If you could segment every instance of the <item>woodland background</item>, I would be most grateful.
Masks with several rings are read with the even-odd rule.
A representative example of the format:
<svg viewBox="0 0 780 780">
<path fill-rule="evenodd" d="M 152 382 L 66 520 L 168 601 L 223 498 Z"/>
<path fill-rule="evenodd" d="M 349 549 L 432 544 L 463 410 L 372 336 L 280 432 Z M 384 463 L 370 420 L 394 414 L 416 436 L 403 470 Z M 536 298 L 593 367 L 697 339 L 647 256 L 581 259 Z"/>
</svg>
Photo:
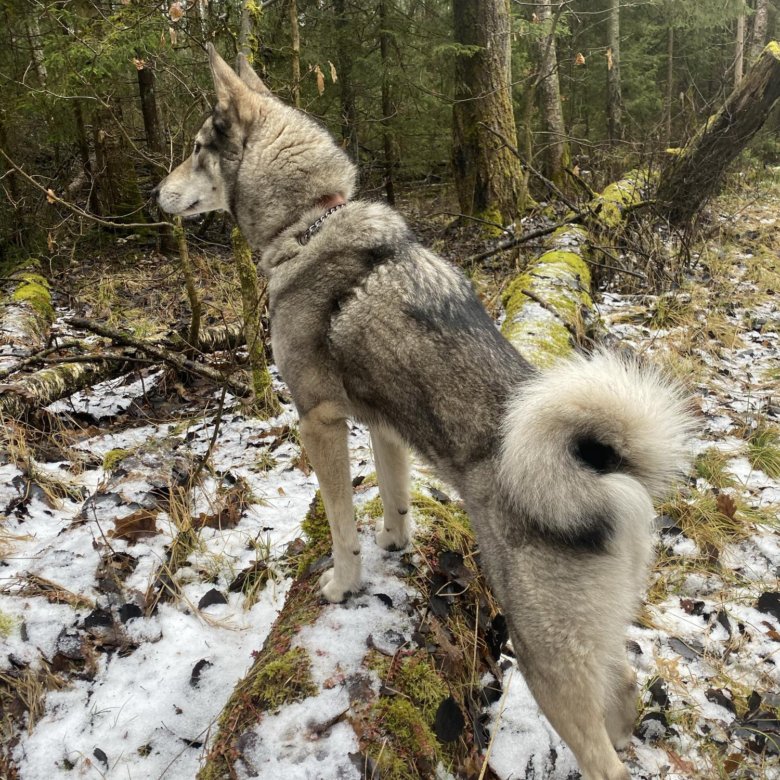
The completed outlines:
<svg viewBox="0 0 780 780">
<path fill-rule="evenodd" d="M 525 160 L 570 193 L 582 192 L 573 173 L 582 173 L 595 191 L 637 163 L 661 166 L 665 148 L 682 146 L 717 109 L 769 39 L 777 36 L 780 14 L 770 0 L 673 0 L 529 2 L 485 2 L 308 0 L 157 2 L 122 0 L 114 2 L 3 0 L 0 58 L 0 255 L 5 268 L 43 254 L 51 263 L 66 259 L 87 241 L 91 251 L 114 241 L 87 219 L 53 202 L 53 194 L 96 216 L 132 223 L 157 220 L 147 196 L 154 184 L 189 151 L 193 134 L 209 109 L 210 79 L 203 44 L 212 40 L 229 61 L 240 48 L 249 54 L 273 91 L 328 123 L 360 167 L 363 194 L 394 199 L 395 189 L 455 180 L 461 211 L 507 226 L 528 203 L 526 196 L 546 198 L 550 193 L 510 155 L 484 160 L 473 143 L 480 117 L 472 114 L 475 94 L 491 100 L 490 68 L 503 66 L 480 56 L 480 42 L 495 25 L 506 25 L 511 53 L 509 104 L 485 109 L 505 114 L 497 126 Z M 777 112 L 751 147 L 750 158 L 764 164 L 778 161 Z M 493 167 L 495 182 L 473 186 L 474 166 Z M 45 188 L 37 190 L 13 164 Z"/>
<path fill-rule="evenodd" d="M 325 122 L 359 166 L 361 195 L 395 203 L 424 243 L 462 268 L 506 337 L 536 366 L 603 341 L 657 361 L 689 389 L 701 423 L 691 473 L 657 509 L 657 558 L 641 614 L 629 630 L 628 653 L 640 679 L 636 732 L 623 756 L 636 779 L 780 780 L 780 533 L 780 370 L 780 176 L 780 8 L 775 0 L 376 0 L 105 0 L 0 1 L 0 778 L 267 776 L 407 780 L 432 777 L 569 780 L 578 776 L 574 759 L 541 715 L 513 662 L 500 610 L 479 573 L 477 543 L 459 501 L 419 463 L 413 464 L 415 541 L 401 556 L 380 553 L 371 530 L 382 511 L 367 431 L 350 427 L 356 513 L 366 569 L 365 588 L 342 605 L 323 605 L 316 583 L 331 550 L 327 524 L 290 401 L 270 355 L 263 281 L 239 232 L 224 213 L 168 222 L 149 199 L 154 185 L 190 152 L 193 135 L 210 109 L 212 84 L 204 44 L 212 41 L 229 62 L 242 50 L 275 93 Z"/>
</svg>

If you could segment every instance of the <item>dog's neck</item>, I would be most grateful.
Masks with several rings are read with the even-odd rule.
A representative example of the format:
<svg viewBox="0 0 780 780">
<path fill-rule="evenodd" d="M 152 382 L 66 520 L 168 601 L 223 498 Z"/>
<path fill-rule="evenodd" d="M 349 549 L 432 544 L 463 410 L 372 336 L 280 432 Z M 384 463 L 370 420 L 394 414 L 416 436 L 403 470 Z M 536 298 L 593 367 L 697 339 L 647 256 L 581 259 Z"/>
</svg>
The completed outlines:
<svg viewBox="0 0 780 780">
<path fill-rule="evenodd" d="M 301 246 L 305 246 L 311 239 L 321 228 L 326 219 L 331 216 L 334 212 L 347 205 L 346 201 L 342 195 L 338 193 L 333 193 L 318 200 L 315 205 L 325 210 L 320 217 L 296 237 L 298 242 Z"/>
</svg>

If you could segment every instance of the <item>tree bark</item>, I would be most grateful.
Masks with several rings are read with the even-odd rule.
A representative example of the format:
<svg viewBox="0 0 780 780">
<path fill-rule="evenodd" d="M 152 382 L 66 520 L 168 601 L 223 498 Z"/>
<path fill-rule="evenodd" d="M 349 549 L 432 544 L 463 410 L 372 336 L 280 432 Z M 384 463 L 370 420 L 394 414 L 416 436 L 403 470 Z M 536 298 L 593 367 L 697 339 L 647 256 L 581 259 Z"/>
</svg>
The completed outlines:
<svg viewBox="0 0 780 780">
<path fill-rule="evenodd" d="M 664 106 L 664 146 L 668 148 L 671 144 L 672 134 L 672 107 L 674 103 L 674 27 L 670 24 L 667 29 L 667 61 L 666 90 Z"/>
<path fill-rule="evenodd" d="M 539 45 L 539 96 L 542 126 L 542 170 L 545 176 L 553 182 L 561 189 L 565 190 L 569 189 L 569 180 L 565 172 L 571 163 L 569 147 L 566 137 L 561 100 L 558 69 L 557 49 L 555 39 L 555 29 L 551 28 L 548 35 Z M 542 0 L 536 4 L 538 19 L 546 25 L 552 24 L 552 0 Z"/>
<path fill-rule="evenodd" d="M 346 709 L 336 719 L 350 725 L 359 744 L 360 777 L 435 777 L 437 764 L 444 760 L 451 775 L 495 780 L 496 776 L 488 765 L 480 772 L 486 741 L 484 731 L 476 734 L 480 714 L 489 695 L 501 696 L 503 672 L 497 662 L 506 638 L 503 618 L 474 562 L 476 544 L 467 516 L 455 502 L 441 503 L 421 491 L 411 497 L 417 525 L 415 548 L 425 553 L 410 560 L 411 571 L 403 581 L 420 593 L 408 602 L 415 628 L 412 641 L 400 645 L 377 634 L 369 637 L 359 669 L 349 666 L 325 683 L 324 687 L 345 686 Z M 237 684 L 218 721 L 215 735 L 198 780 L 215 780 L 235 776 L 239 767 L 262 773 L 252 765 L 251 745 L 264 718 L 279 708 L 321 693 L 311 674 L 313 663 L 308 649 L 296 640 L 301 629 L 315 625 L 325 609 L 317 584 L 323 558 L 331 549 L 330 536 L 319 493 L 315 498 L 302 525 L 309 542 L 289 561 L 298 571 L 281 610 L 246 676 Z M 459 709 L 464 718 L 462 738 L 450 743 L 445 752 L 433 731 L 436 716 L 443 704 Z M 333 720 L 320 724 L 314 702 L 310 721 L 300 724 L 313 738 L 333 725 Z M 372 523 L 382 513 L 379 501 L 357 506 L 358 513 Z M 379 675 L 381 687 L 370 683 Z"/>
<path fill-rule="evenodd" d="M 737 88 L 742 80 L 744 69 L 745 28 L 745 15 L 744 12 L 738 16 L 737 21 L 735 49 L 734 80 L 734 87 Z"/>
<path fill-rule="evenodd" d="M 162 155 L 164 151 L 163 139 L 156 99 L 156 88 L 154 71 L 149 63 L 143 63 L 140 67 L 136 66 L 139 86 L 139 93 L 147 146 L 156 155 Z"/>
<path fill-rule="evenodd" d="M 610 0 L 608 22 L 607 57 L 607 127 L 609 142 L 614 143 L 622 139 L 623 133 L 622 113 L 623 109 L 620 70 L 620 0 Z"/>
<path fill-rule="evenodd" d="M 291 33 L 291 58 L 292 80 L 291 91 L 293 102 L 296 108 L 300 108 L 300 85 L 301 81 L 300 60 L 300 38 L 297 0 L 290 0 L 289 12 Z"/>
<path fill-rule="evenodd" d="M 392 131 L 392 120 L 395 110 L 391 95 L 391 88 L 389 68 L 390 33 L 388 29 L 387 6 L 387 0 L 380 0 L 379 7 L 380 39 L 380 52 L 382 67 L 381 99 L 383 144 L 384 150 L 384 183 L 387 200 L 390 205 L 395 205 L 394 183 L 393 178 L 396 161 L 394 143 Z"/>
<path fill-rule="evenodd" d="M 758 59 L 766 43 L 768 26 L 768 18 L 769 0 L 756 0 L 756 5 L 753 22 L 748 59 L 748 66 L 751 67 Z"/>
<path fill-rule="evenodd" d="M 359 164 L 358 116 L 356 94 L 354 82 L 352 50 L 354 43 L 350 26 L 350 16 L 348 12 L 346 0 L 334 0 L 335 21 L 337 44 L 337 66 L 340 89 L 341 115 L 341 128 L 342 144 L 351 157 L 355 164 Z"/>
<path fill-rule="evenodd" d="M 517 138 L 511 99 L 510 34 L 509 0 L 491 0 L 477 3 L 470 0 L 453 0 L 453 14 L 455 41 L 470 50 L 455 56 L 455 102 L 453 108 L 453 168 L 461 212 L 493 223 L 507 224 L 517 216 L 523 193 L 523 176 L 521 167 L 515 156 L 482 125 L 495 129 L 517 147 Z"/>
<path fill-rule="evenodd" d="M 265 357 L 265 344 L 261 316 L 261 295 L 258 288 L 257 271 L 252 259 L 251 249 L 237 226 L 231 236 L 235 261 L 241 286 L 244 334 L 249 356 L 250 373 L 255 397 L 255 409 L 262 417 L 272 417 L 282 410 L 272 386 L 272 380 Z"/>
<path fill-rule="evenodd" d="M 694 216 L 708 197 L 716 191 L 726 167 L 737 156 L 763 125 L 770 111 L 780 96 L 780 44 L 772 41 L 764 50 L 756 63 L 729 97 L 724 105 L 697 133 L 687 146 L 679 154 L 674 156 L 662 174 L 656 198 L 658 211 L 674 224 L 682 224 Z"/>
</svg>

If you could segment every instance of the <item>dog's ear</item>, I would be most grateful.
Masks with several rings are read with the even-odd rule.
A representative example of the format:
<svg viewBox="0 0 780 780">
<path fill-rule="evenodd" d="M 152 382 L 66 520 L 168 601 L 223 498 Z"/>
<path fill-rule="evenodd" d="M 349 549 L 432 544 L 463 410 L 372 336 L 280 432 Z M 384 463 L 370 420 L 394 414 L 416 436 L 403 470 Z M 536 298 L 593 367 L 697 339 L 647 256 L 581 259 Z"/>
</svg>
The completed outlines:
<svg viewBox="0 0 780 780">
<path fill-rule="evenodd" d="M 250 110 L 253 104 L 251 91 L 217 52 L 213 44 L 208 43 L 207 47 L 217 100 L 216 111 L 226 118 L 242 120 L 249 120 Z"/>
<path fill-rule="evenodd" d="M 237 73 L 245 85 L 255 92 L 266 95 L 273 94 L 263 82 L 252 67 L 244 53 L 239 53 L 237 57 Z"/>
</svg>

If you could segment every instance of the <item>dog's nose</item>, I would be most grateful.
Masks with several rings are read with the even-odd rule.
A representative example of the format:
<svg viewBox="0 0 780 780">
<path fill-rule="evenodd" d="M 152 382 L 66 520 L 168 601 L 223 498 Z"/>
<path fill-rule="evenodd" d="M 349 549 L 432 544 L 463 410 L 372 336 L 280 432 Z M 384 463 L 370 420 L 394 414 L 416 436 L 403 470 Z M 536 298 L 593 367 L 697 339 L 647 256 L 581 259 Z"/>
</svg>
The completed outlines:
<svg viewBox="0 0 780 780">
<path fill-rule="evenodd" d="M 152 200 L 156 201 L 158 197 L 160 189 L 160 184 L 157 184 L 151 192 L 151 196 Z"/>
</svg>

